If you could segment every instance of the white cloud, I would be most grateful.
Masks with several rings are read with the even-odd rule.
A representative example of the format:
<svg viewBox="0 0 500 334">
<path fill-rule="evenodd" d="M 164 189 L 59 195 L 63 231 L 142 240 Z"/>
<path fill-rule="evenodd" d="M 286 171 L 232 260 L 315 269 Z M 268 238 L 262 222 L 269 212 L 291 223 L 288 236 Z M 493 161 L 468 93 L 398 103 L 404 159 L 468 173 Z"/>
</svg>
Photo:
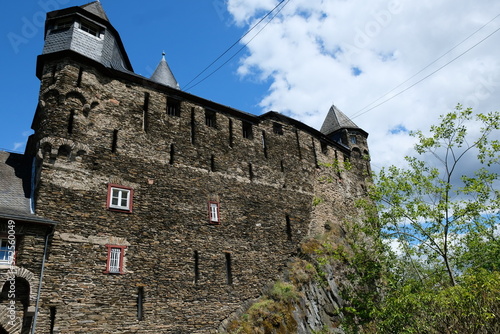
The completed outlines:
<svg viewBox="0 0 500 334">
<path fill-rule="evenodd" d="M 368 2 L 360 0 L 290 0 L 278 15 L 248 46 L 248 53 L 241 61 L 239 72 L 244 77 L 271 81 L 269 90 L 260 103 L 264 111 L 273 110 L 285 113 L 316 128 L 320 127 L 329 108 L 333 103 L 370 134 L 369 141 L 374 166 L 400 163 L 415 141 L 404 132 L 391 133 L 391 129 L 403 127 L 409 130 L 425 129 L 437 122 L 438 116 L 452 110 L 458 102 L 484 112 L 500 109 L 500 63 L 498 56 L 500 49 L 500 32 L 493 35 L 454 62 L 448 63 L 500 27 L 500 16 L 460 45 L 386 97 L 373 104 L 377 104 L 429 75 L 442 66 L 446 66 L 409 90 L 368 112 L 364 108 L 447 52 L 500 13 L 500 2 L 492 0 L 477 1 L 427 0 L 416 1 L 402 0 L 385 1 L 375 0 Z M 270 0 L 228 0 L 228 9 L 237 24 L 251 26 L 279 2 Z M 362 72 L 358 75 L 353 74 L 353 66 Z M 252 38 L 254 34 L 249 34 L 244 42 Z"/>
</svg>

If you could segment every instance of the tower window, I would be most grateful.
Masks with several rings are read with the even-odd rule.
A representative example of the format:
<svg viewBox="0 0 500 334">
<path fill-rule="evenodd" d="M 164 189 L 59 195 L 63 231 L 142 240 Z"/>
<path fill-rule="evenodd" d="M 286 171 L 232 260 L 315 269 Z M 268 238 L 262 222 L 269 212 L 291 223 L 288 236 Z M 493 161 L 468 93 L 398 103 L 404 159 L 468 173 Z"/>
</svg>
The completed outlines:
<svg viewBox="0 0 500 334">
<path fill-rule="evenodd" d="M 101 28 L 98 26 L 94 24 L 89 21 L 85 20 L 82 19 L 80 23 L 80 29 L 94 36 L 99 37 L 100 37 Z"/>
<path fill-rule="evenodd" d="M 108 198 L 107 205 L 108 209 L 113 210 L 117 210 L 127 212 L 132 212 L 132 207 L 133 189 L 116 185 L 108 184 Z"/>
<path fill-rule="evenodd" d="M 64 18 L 66 19 L 57 20 L 59 21 L 55 22 L 54 27 L 52 31 L 65 30 L 69 29 L 72 25 L 73 27 L 74 19 L 72 18 Z"/>
<path fill-rule="evenodd" d="M 353 144 L 357 144 L 357 140 L 356 136 L 352 135 L 350 137 L 350 142 Z"/>
<path fill-rule="evenodd" d="M 123 268 L 123 263 L 124 251 L 127 246 L 109 245 L 105 245 L 108 249 L 108 253 L 106 269 L 104 273 L 122 274 L 124 273 Z"/>
</svg>

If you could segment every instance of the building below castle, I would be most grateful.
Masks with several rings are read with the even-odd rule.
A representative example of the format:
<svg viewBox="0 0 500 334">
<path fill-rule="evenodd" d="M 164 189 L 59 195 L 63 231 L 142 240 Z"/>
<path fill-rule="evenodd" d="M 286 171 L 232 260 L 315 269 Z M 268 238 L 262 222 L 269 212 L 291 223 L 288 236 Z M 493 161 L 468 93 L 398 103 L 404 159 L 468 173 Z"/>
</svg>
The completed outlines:
<svg viewBox="0 0 500 334">
<path fill-rule="evenodd" d="M 96 1 L 86 5 L 47 13 L 44 50 L 38 57 L 36 75 L 41 81 L 39 101 L 25 155 L 0 151 L 0 333 L 82 333 L 218 333 L 225 322 L 262 294 L 267 287 L 281 277 L 287 264 L 296 254 L 301 240 L 335 229 L 342 235 L 343 221 L 359 216 L 354 202 L 364 195 L 370 171 L 366 133 L 333 105 L 320 131 L 274 111 L 258 116 L 240 111 L 182 91 L 164 57 L 150 79 L 135 74 L 119 35 L 109 21 L 100 3 Z"/>
</svg>

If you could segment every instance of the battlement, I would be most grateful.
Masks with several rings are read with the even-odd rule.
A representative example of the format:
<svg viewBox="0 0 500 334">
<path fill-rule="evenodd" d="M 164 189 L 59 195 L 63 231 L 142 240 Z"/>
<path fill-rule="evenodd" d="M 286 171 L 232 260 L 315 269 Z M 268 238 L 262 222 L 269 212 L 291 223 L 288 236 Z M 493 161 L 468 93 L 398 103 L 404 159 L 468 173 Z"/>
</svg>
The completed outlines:
<svg viewBox="0 0 500 334">
<path fill-rule="evenodd" d="M 271 112 L 258 116 L 242 112 L 144 79 L 136 83 L 137 76 L 120 79 L 108 80 L 108 74 L 67 58 L 62 62 L 48 63 L 41 79 L 42 85 L 40 103 L 32 125 L 39 144 L 38 153 L 40 157 L 49 154 L 53 159 L 60 155 L 72 160 L 79 159 L 84 155 L 97 159 L 102 155 L 152 160 L 168 165 L 182 165 L 206 169 L 212 172 L 228 171 L 240 177 L 250 177 L 250 165 L 254 179 L 264 175 L 271 180 L 280 179 L 283 172 L 299 173 L 303 167 L 310 168 L 318 165 L 318 159 L 333 158 L 342 161 L 346 158 L 357 159 L 367 154 L 366 139 L 361 133 L 353 148 L 332 140 L 322 133 L 302 123 L 276 112 Z M 265 168 L 261 173 L 258 168 Z M 351 137 L 358 132 L 353 131 Z"/>
</svg>

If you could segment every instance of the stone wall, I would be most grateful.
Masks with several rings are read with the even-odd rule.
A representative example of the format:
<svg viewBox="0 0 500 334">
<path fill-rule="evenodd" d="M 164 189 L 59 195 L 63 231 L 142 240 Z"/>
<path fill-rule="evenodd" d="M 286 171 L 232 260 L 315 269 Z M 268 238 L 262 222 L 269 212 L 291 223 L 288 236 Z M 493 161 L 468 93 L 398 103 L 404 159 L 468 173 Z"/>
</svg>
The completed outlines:
<svg viewBox="0 0 500 334">
<path fill-rule="evenodd" d="M 305 236 L 320 233 L 332 222 L 340 229 L 342 218 L 356 214 L 353 203 L 364 182 L 364 169 L 356 167 L 338 172 L 323 164 L 350 157 L 350 151 L 344 147 L 323 142 L 304 127 L 297 126 L 276 114 L 263 118 L 236 111 L 167 87 L 153 85 L 149 82 L 115 77 L 109 72 L 67 59 L 45 64 L 39 103 L 34 122 L 36 147 L 30 149 L 40 157 L 36 209 L 38 215 L 59 222 L 52 243 L 46 269 L 37 328 L 37 333 L 215 333 L 219 324 L 249 301 L 258 297 L 266 286 L 279 278 L 289 259 L 296 254 L 299 243 Z M 133 188 L 133 209 L 131 213 L 107 210 L 108 183 Z M 107 245 L 125 246 L 124 274 L 106 274 Z M 209 224 L 208 201 L 218 202 L 220 207 L 220 224 Z M 167 115 L 167 104 L 175 103 L 180 107 L 179 116 Z M 215 113 L 215 127 L 206 125 L 206 113 Z M 332 204 L 331 208 L 313 204 L 318 197 Z M 335 183 L 320 179 L 326 173 Z M 142 303 L 142 316 L 137 315 Z"/>
</svg>

